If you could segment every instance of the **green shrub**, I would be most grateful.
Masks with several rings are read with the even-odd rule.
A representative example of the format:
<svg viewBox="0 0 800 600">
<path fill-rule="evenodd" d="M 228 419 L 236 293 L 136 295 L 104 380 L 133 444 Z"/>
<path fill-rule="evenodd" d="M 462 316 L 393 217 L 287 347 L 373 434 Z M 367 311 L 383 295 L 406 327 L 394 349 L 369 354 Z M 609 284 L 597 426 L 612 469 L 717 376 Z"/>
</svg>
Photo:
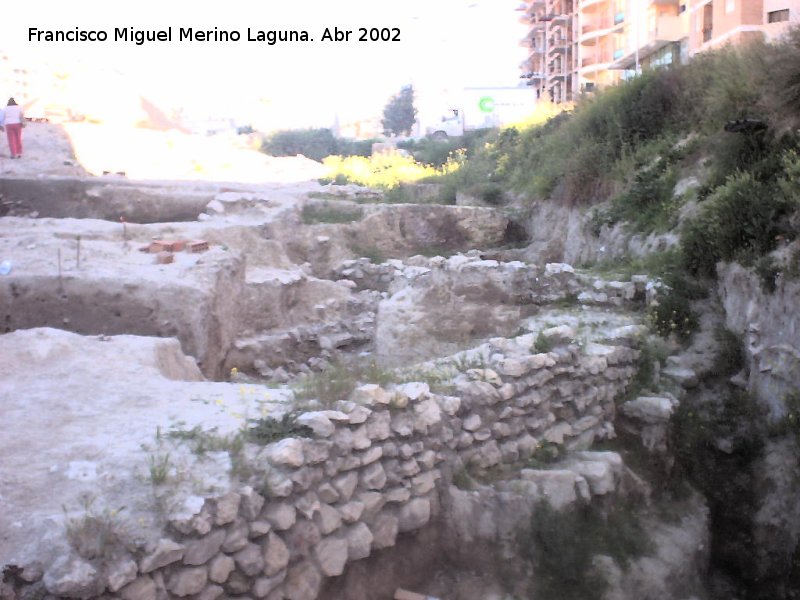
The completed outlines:
<svg viewBox="0 0 800 600">
<path fill-rule="evenodd" d="M 673 335 L 679 340 L 684 342 L 688 340 L 696 329 L 699 323 L 697 315 L 692 309 L 689 299 L 678 291 L 673 291 L 659 297 L 658 303 L 648 308 L 648 319 L 653 330 L 664 338 Z"/>
<path fill-rule="evenodd" d="M 363 217 L 363 210 L 359 207 L 351 207 L 335 204 L 328 202 L 324 202 L 320 204 L 307 204 L 302 207 L 301 214 L 302 220 L 304 224 L 309 225 L 324 223 L 332 224 L 341 223 L 350 223 L 359 220 Z"/>
<path fill-rule="evenodd" d="M 682 235 L 682 247 L 685 265 L 689 271 L 696 274 L 714 276 L 716 262 L 737 260 L 746 263 L 773 250 L 781 234 L 788 234 L 786 222 L 797 206 L 797 201 L 777 192 L 775 186 L 759 182 L 750 173 L 740 173 L 730 178 L 710 196 L 700 214 L 687 225 Z"/>
<path fill-rule="evenodd" d="M 319 161 L 328 156 L 337 154 L 338 150 L 337 140 L 330 129 L 322 129 L 292 130 L 284 130 L 275 132 L 266 138 L 262 144 L 261 151 L 274 156 L 292 156 L 301 154 L 311 159 Z"/>
<path fill-rule="evenodd" d="M 517 538 L 517 545 L 521 556 L 532 564 L 534 576 L 530 589 L 538 600 L 591 600 L 603 598 L 608 584 L 595 570 L 592 563 L 593 557 L 599 554 L 611 556 L 625 569 L 632 559 L 652 552 L 652 545 L 646 532 L 633 511 L 633 507 L 619 504 L 606 514 L 591 506 L 574 507 L 559 511 L 553 509 L 547 501 L 542 501 L 535 506 L 529 527 L 520 532 Z"/>
</svg>

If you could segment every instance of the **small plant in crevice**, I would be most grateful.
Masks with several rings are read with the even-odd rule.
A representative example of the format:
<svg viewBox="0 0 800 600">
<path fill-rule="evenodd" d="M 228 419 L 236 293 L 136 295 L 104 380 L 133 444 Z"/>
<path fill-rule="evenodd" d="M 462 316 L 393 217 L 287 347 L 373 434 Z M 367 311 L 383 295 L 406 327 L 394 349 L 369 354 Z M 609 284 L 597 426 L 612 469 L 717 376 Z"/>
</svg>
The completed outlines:
<svg viewBox="0 0 800 600">
<path fill-rule="evenodd" d="M 546 353 L 551 351 L 553 347 L 553 343 L 552 339 L 540 332 L 535 339 L 533 346 L 533 351 L 536 353 Z"/>
<path fill-rule="evenodd" d="M 762 292 L 766 294 L 771 294 L 775 292 L 777 288 L 777 280 L 781 272 L 777 262 L 771 255 L 764 255 L 755 261 L 754 269 L 759 279 Z"/>
<path fill-rule="evenodd" d="M 264 417 L 257 419 L 248 419 L 243 430 L 243 436 L 246 441 L 256 444 L 265 445 L 289 437 L 302 437 L 309 438 L 314 437 L 314 432 L 310 427 L 303 425 L 297 423 L 297 414 L 293 412 L 289 412 L 284 414 L 279 420 L 271 417 Z"/>
<path fill-rule="evenodd" d="M 133 537 L 127 526 L 123 522 L 120 515 L 127 508 L 123 506 L 115 509 L 106 509 L 99 511 L 94 508 L 94 497 L 86 497 L 84 501 L 83 514 L 79 517 L 70 517 L 65 506 L 63 508 L 65 516 L 67 538 L 70 544 L 81 557 L 88 560 L 97 559 L 111 559 L 133 547 Z"/>
<path fill-rule="evenodd" d="M 149 473 L 150 480 L 153 485 L 160 485 L 166 482 L 168 477 L 171 464 L 169 453 L 158 456 L 151 454 L 148 459 Z"/>
<path fill-rule="evenodd" d="M 477 487 L 477 483 L 468 472 L 466 468 L 462 468 L 453 473 L 452 484 L 459 489 L 465 491 L 472 491 Z"/>
</svg>

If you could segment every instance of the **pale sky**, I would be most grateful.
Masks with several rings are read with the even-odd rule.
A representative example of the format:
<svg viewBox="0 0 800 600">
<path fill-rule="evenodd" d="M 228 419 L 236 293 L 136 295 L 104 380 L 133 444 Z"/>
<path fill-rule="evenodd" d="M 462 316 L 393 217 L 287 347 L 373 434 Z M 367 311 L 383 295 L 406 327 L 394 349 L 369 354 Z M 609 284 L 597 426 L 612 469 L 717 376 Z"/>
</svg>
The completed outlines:
<svg viewBox="0 0 800 600">
<path fill-rule="evenodd" d="M 519 82 L 519 64 L 527 52 L 519 44 L 527 29 L 518 22 L 520 0 L 305 0 L 298 2 L 267 0 L 157 0 L 27 0 L 14 11 L 6 11 L 0 22 L 0 49 L 25 62 L 43 59 L 68 66 L 84 65 L 86 85 L 101 99 L 128 86 L 163 104 L 186 107 L 194 112 L 220 115 L 247 113 L 255 106 L 266 107 L 291 126 L 330 125 L 336 114 L 343 120 L 380 113 L 390 95 L 411 82 L 423 97 L 433 98 L 441 91 L 473 86 L 516 86 Z M 102 29 L 110 34 L 107 42 L 28 42 L 28 28 L 73 30 Z M 146 42 L 143 46 L 113 40 L 113 28 L 162 29 L 173 26 L 172 42 Z M 177 42 L 177 28 L 238 30 L 242 35 L 240 42 Z M 270 44 L 245 41 L 248 26 L 253 30 L 307 30 L 314 41 Z M 400 42 L 356 42 L 359 27 L 400 28 Z M 324 28 L 354 31 L 349 42 L 322 42 Z M 107 75 L 111 67 L 118 75 Z"/>
</svg>

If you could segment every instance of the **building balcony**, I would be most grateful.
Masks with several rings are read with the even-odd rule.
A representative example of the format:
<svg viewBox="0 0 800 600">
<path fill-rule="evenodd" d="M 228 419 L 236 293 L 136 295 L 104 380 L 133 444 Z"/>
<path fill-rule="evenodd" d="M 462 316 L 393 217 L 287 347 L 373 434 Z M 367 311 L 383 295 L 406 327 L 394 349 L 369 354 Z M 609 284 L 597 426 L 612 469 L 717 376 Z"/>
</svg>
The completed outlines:
<svg viewBox="0 0 800 600">
<path fill-rule="evenodd" d="M 663 16 L 656 19 L 656 28 L 648 32 L 638 49 L 638 57 L 640 62 L 671 43 L 679 41 L 689 35 L 686 29 L 686 21 L 678 16 Z M 637 50 L 633 47 L 625 55 L 615 60 L 611 68 L 625 70 L 635 68 L 636 64 Z"/>
<path fill-rule="evenodd" d="M 579 42 L 585 46 L 595 45 L 599 39 L 606 36 L 623 30 L 624 26 L 624 22 L 616 23 L 611 20 L 602 20 L 598 22 L 589 22 L 582 27 Z"/>
<path fill-rule="evenodd" d="M 594 12 L 601 9 L 605 7 L 609 4 L 610 0 L 580 0 L 580 6 L 579 8 L 581 12 Z"/>
</svg>

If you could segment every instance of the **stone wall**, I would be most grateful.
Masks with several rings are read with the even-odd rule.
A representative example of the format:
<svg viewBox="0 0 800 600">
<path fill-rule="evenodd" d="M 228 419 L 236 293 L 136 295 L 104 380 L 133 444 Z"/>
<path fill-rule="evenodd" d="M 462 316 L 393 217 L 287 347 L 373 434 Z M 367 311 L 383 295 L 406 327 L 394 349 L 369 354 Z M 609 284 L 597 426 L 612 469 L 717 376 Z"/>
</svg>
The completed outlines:
<svg viewBox="0 0 800 600">
<path fill-rule="evenodd" d="M 325 578 L 342 575 L 347 564 L 394 545 L 400 534 L 421 529 L 433 519 L 440 504 L 439 495 L 456 471 L 466 465 L 485 469 L 531 457 L 544 442 L 585 450 L 595 439 L 613 436 L 614 400 L 625 388 L 634 373 L 636 327 L 623 327 L 607 335 L 603 344 L 587 343 L 581 347 L 571 342 L 575 332 L 564 326 L 544 331 L 554 346 L 549 353 L 532 353 L 533 334 L 490 341 L 488 363 L 460 374 L 449 394 L 434 393 L 426 383 L 412 382 L 386 389 L 372 384 L 359 386 L 347 401 L 339 401 L 327 410 L 303 413 L 297 420 L 313 430 L 314 438 L 287 438 L 264 447 L 247 445 L 247 480 L 214 497 L 189 497 L 170 515 L 162 538 L 135 552 L 116 547 L 102 553 L 70 554 L 43 568 L 28 564 L 14 570 L 16 586 L 45 588 L 52 595 L 75 598 L 109 597 L 136 600 L 185 597 L 207 600 L 224 597 L 312 600 L 318 596 Z"/>
</svg>

